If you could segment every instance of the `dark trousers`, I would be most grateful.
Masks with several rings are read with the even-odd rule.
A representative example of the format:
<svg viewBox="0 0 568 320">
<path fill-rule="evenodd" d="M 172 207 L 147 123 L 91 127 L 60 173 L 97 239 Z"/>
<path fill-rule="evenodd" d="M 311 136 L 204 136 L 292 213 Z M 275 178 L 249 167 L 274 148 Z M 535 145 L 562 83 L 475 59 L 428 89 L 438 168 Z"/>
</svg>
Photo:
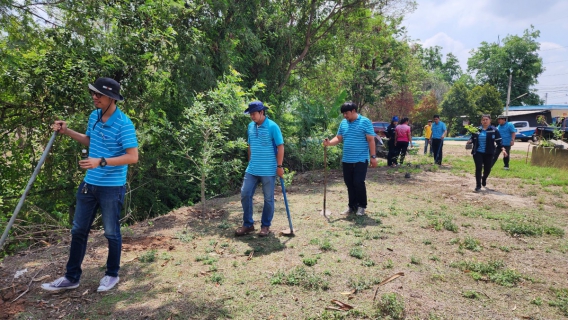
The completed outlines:
<svg viewBox="0 0 568 320">
<path fill-rule="evenodd" d="M 353 210 L 357 210 L 358 207 L 367 208 L 367 196 L 365 182 L 368 165 L 368 162 L 347 163 L 343 162 L 343 171 L 344 181 L 347 187 L 349 201 L 348 206 Z"/>
<path fill-rule="evenodd" d="M 483 182 L 484 186 L 486 181 L 486 180 L 490 173 L 493 163 L 493 155 L 484 153 L 476 152 L 473 156 L 475 167 L 476 187 L 480 188 Z M 483 168 L 483 174 L 481 173 Z"/>
<path fill-rule="evenodd" d="M 441 139 L 432 139 L 431 142 L 431 150 L 432 150 L 435 161 L 435 163 L 440 165 L 442 164 L 443 152 L 443 140 Z"/>
<path fill-rule="evenodd" d="M 401 166 L 404 162 L 405 156 L 406 155 L 409 144 L 409 142 L 397 141 L 397 147 L 399 151 L 400 157 L 400 162 Z"/>
<path fill-rule="evenodd" d="M 397 159 L 400 152 L 397 145 L 396 147 L 394 144 L 394 141 L 390 141 L 394 138 L 391 138 L 389 141 L 388 147 L 389 147 L 387 158 L 387 165 L 390 166 L 398 163 Z"/>
<path fill-rule="evenodd" d="M 503 146 L 503 149 L 504 147 L 507 154 L 507 156 L 505 157 L 503 157 L 504 167 L 509 167 L 510 154 L 511 146 Z M 494 156 L 493 163 L 494 166 L 499 157 L 500 152 L 497 150 Z"/>
<path fill-rule="evenodd" d="M 432 155 L 432 152 L 431 139 L 427 138 L 425 138 L 424 150 L 424 154 L 425 156 L 428 152 L 428 147 L 430 144 L 430 155 Z"/>
</svg>

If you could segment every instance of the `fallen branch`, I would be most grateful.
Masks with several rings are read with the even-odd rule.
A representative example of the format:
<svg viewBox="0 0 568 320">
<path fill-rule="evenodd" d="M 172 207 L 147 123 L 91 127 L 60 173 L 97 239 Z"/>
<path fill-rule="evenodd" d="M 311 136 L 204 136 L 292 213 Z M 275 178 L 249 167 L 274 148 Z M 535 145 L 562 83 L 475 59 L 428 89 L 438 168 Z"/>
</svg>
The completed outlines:
<svg viewBox="0 0 568 320">
<path fill-rule="evenodd" d="M 390 282 L 399 277 L 404 276 L 404 272 L 399 272 L 382 281 L 383 282 L 379 283 L 375 291 L 373 301 L 375 301 L 380 286 L 381 286 L 389 282 Z"/>
</svg>

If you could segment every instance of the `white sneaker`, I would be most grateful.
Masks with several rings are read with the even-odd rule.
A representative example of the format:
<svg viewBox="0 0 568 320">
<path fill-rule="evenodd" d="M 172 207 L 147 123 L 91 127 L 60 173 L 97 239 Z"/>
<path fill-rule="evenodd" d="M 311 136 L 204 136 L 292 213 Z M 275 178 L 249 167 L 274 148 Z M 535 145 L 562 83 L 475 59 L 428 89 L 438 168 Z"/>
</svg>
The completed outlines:
<svg viewBox="0 0 568 320">
<path fill-rule="evenodd" d="M 502 169 L 506 170 L 509 170 L 509 167 L 505 167 Z"/>
<path fill-rule="evenodd" d="M 365 208 L 359 207 L 356 213 L 356 215 L 360 216 L 364 216 L 365 214 Z"/>
<path fill-rule="evenodd" d="M 41 288 L 48 291 L 59 291 L 63 290 L 74 289 L 78 287 L 80 283 L 78 282 L 74 283 L 70 282 L 67 278 L 63 277 L 61 277 L 50 283 L 46 283 L 42 284 Z"/>
<path fill-rule="evenodd" d="M 349 206 L 346 210 L 341 213 L 341 215 L 348 215 L 354 213 L 355 211 L 350 208 Z"/>
<path fill-rule="evenodd" d="M 100 284 L 97 290 L 97 292 L 102 292 L 107 291 L 113 288 L 119 281 L 119 277 L 116 277 L 106 276 L 101 279 Z"/>
</svg>

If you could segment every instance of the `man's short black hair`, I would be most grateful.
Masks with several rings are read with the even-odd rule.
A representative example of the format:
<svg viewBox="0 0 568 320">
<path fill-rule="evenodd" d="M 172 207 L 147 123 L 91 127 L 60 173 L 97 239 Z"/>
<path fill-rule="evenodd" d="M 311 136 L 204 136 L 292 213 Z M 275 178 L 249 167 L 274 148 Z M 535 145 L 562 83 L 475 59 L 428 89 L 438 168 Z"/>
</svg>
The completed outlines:
<svg viewBox="0 0 568 320">
<path fill-rule="evenodd" d="M 344 113 L 350 111 L 357 111 L 357 107 L 355 103 L 351 102 L 345 102 L 341 107 L 341 113 Z"/>
<path fill-rule="evenodd" d="M 438 115 L 434 115 L 433 118 L 434 119 L 438 118 L 439 120 L 440 116 Z"/>
</svg>

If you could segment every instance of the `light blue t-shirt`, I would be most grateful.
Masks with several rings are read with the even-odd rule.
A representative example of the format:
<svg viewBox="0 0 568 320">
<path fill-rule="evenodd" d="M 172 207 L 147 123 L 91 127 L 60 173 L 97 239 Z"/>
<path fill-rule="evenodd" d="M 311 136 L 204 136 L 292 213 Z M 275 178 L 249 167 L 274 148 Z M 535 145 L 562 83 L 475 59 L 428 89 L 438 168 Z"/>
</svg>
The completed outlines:
<svg viewBox="0 0 568 320">
<path fill-rule="evenodd" d="M 281 131 L 278 125 L 267 117 L 261 125 L 258 125 L 253 121 L 249 123 L 247 131 L 247 139 L 251 154 L 249 163 L 246 170 L 247 173 L 257 176 L 276 176 L 277 162 L 276 156 L 277 146 L 281 145 L 284 143 Z"/>
<path fill-rule="evenodd" d="M 441 139 L 442 136 L 447 129 L 445 123 L 441 121 L 437 124 L 434 122 L 432 124 L 432 134 L 431 138 L 434 139 Z"/>
<path fill-rule="evenodd" d="M 478 136 L 478 145 L 477 152 L 484 153 L 485 153 L 486 147 L 486 140 L 487 134 L 486 130 L 481 129 L 481 130 Z"/>
<path fill-rule="evenodd" d="M 512 134 L 516 132 L 516 130 L 513 124 L 509 122 L 505 122 L 504 125 L 498 125 L 497 128 L 501 136 L 502 140 L 502 145 L 505 146 L 511 146 Z"/>
<path fill-rule="evenodd" d="M 357 119 L 350 123 L 347 119 L 343 119 L 338 130 L 337 136 L 341 136 L 343 140 L 343 151 L 342 162 L 349 163 L 365 162 L 365 161 L 369 160 L 370 154 L 369 146 L 367 140 L 367 135 L 375 136 L 374 130 L 371 121 L 364 116 L 358 115 Z"/>
<path fill-rule="evenodd" d="M 98 121 L 100 109 L 94 110 L 90 115 L 86 135 L 90 137 L 89 153 L 89 157 L 94 158 L 98 158 L 105 157 L 106 159 L 121 156 L 126 154 L 126 149 L 138 147 L 135 129 L 131 120 L 117 107 L 115 111 L 105 123 Z M 96 186 L 121 186 L 125 185 L 128 165 L 122 165 L 116 166 L 109 165 L 88 170 L 84 180 L 85 182 Z"/>
</svg>

